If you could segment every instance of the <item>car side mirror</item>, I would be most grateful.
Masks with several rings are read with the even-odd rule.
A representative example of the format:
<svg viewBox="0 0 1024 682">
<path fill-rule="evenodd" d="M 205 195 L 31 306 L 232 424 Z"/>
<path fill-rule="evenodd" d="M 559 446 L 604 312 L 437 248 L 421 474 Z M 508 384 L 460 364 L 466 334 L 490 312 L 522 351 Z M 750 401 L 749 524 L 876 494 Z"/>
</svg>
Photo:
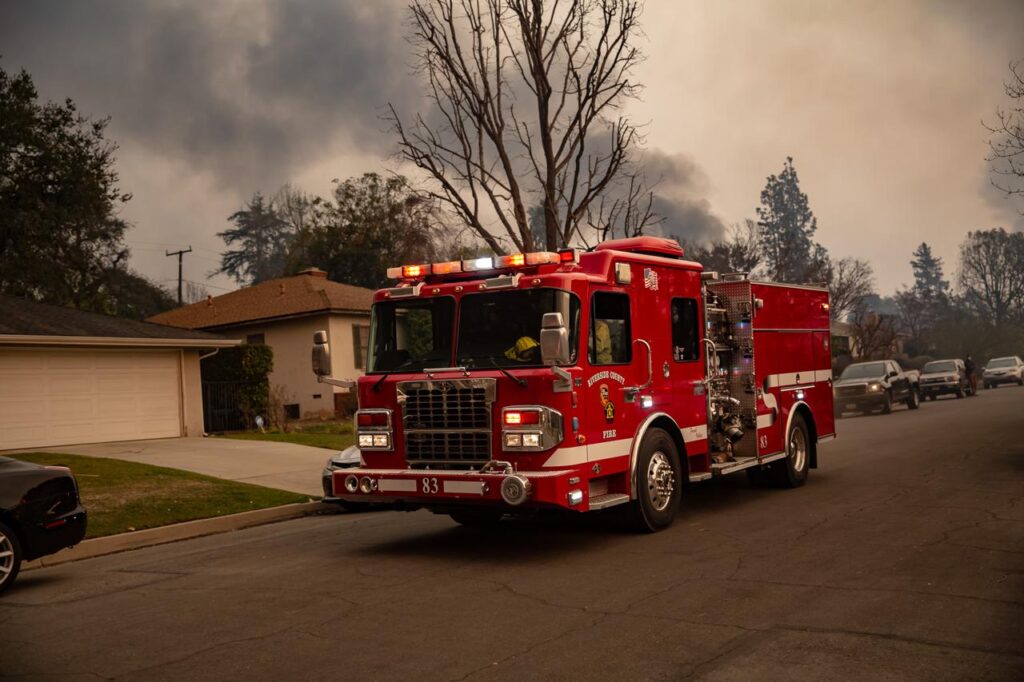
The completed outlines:
<svg viewBox="0 0 1024 682">
<path fill-rule="evenodd" d="M 540 336 L 541 356 L 543 365 L 557 365 L 569 363 L 570 353 L 568 333 L 564 320 L 560 312 L 552 312 L 543 314 Z"/>
<path fill-rule="evenodd" d="M 891 371 L 886 375 L 886 378 L 894 378 L 898 376 L 898 373 Z"/>
<path fill-rule="evenodd" d="M 312 368 L 314 373 L 319 377 L 331 376 L 332 371 L 332 367 L 329 343 L 326 331 L 316 331 L 313 336 L 314 345 L 312 351 Z"/>
</svg>

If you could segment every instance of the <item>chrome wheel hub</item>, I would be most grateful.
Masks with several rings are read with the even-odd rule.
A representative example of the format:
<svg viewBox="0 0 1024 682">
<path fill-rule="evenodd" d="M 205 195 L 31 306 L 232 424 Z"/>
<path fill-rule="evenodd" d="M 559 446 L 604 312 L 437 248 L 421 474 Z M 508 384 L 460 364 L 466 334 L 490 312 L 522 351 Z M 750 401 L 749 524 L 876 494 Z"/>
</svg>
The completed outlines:
<svg viewBox="0 0 1024 682">
<path fill-rule="evenodd" d="M 653 508 L 659 512 L 664 511 L 670 504 L 675 488 L 675 472 L 668 456 L 661 451 L 657 451 L 652 456 L 649 463 L 647 473 L 647 487 L 648 497 Z"/>
<path fill-rule="evenodd" d="M 807 441 L 804 432 L 799 429 L 794 429 L 791 434 L 789 445 L 789 455 L 792 460 L 794 471 L 803 471 L 807 461 Z"/>
<path fill-rule="evenodd" d="M 14 566 L 14 549 L 11 540 L 4 534 L 0 532 L 0 584 L 4 583 L 13 570 Z"/>
</svg>

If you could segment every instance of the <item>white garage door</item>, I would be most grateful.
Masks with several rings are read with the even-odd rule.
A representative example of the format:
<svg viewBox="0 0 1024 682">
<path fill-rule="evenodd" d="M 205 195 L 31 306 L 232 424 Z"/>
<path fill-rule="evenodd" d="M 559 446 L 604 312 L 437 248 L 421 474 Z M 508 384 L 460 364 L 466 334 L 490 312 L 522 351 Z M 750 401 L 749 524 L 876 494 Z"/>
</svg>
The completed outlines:
<svg viewBox="0 0 1024 682">
<path fill-rule="evenodd" d="M 52 446 L 67 444 L 181 436 L 181 407 L 178 351 L 112 350 L 0 350 L 0 449 Z"/>
</svg>

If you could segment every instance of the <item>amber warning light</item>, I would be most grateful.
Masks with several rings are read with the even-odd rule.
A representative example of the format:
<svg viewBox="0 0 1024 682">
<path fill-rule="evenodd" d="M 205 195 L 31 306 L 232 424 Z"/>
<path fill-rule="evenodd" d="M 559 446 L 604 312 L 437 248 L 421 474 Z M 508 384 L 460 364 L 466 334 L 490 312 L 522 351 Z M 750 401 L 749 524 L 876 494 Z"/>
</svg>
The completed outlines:
<svg viewBox="0 0 1024 682">
<path fill-rule="evenodd" d="M 513 411 L 504 412 L 504 423 L 507 425 L 522 425 L 539 424 L 540 413 L 534 410 L 528 411 Z"/>
</svg>

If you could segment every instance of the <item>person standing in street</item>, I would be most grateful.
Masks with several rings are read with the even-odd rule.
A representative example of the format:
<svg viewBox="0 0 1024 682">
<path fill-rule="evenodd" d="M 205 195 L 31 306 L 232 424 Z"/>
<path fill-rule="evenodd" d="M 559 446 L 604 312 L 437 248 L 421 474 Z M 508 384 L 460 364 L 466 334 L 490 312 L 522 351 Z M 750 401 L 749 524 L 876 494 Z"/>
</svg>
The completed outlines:
<svg viewBox="0 0 1024 682">
<path fill-rule="evenodd" d="M 970 353 L 968 353 L 964 361 L 964 365 L 971 391 L 970 395 L 972 396 L 977 395 L 976 365 L 974 362 Z"/>
</svg>

